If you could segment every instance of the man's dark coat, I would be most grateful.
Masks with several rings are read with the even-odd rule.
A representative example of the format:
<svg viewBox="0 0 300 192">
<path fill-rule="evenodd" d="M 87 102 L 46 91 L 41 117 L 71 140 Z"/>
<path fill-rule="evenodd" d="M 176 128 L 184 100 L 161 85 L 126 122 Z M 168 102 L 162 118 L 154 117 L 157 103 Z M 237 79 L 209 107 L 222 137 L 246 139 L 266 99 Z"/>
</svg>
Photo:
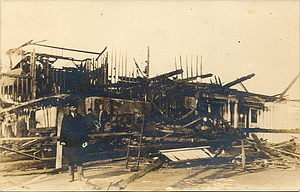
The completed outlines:
<svg viewBox="0 0 300 192">
<path fill-rule="evenodd" d="M 88 142 L 88 135 L 87 130 L 85 125 L 85 121 L 84 117 L 79 114 L 78 114 L 74 117 L 70 114 L 63 118 L 62 124 L 62 128 L 61 132 L 60 141 L 66 143 L 65 147 L 64 156 L 66 160 L 67 163 L 72 164 L 72 163 L 81 164 L 83 160 L 84 154 L 83 148 L 82 147 L 82 143 L 87 142 Z"/>
</svg>

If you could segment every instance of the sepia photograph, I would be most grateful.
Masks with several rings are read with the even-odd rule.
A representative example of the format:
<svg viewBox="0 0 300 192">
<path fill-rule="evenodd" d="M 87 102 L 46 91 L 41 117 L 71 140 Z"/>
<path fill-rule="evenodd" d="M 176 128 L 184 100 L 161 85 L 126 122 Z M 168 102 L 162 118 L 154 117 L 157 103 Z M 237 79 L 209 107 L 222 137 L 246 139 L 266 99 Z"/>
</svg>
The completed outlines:
<svg viewBox="0 0 300 192">
<path fill-rule="evenodd" d="M 1 0 L 0 8 L 0 191 L 296 191 L 300 191 L 300 51 L 299 38 L 300 2 L 295 0 L 271 0 L 267 1 L 245 0 L 211 0 L 120 0 L 116 1 L 98 0 Z"/>
</svg>

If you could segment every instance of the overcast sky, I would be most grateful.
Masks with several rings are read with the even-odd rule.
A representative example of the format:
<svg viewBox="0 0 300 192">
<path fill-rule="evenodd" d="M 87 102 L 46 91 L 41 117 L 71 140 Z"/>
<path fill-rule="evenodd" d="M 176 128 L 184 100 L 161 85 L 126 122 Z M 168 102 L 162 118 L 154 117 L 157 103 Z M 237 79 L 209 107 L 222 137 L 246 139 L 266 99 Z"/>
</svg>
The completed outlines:
<svg viewBox="0 0 300 192">
<path fill-rule="evenodd" d="M 195 71 L 196 55 L 202 56 L 203 73 L 212 73 L 220 77 L 223 82 L 228 82 L 240 77 L 253 73 L 257 75 L 244 83 L 250 92 L 273 95 L 282 92 L 299 72 L 299 1 L 148 1 L 32 1 L 1 1 L 1 60 L 5 66 L 9 66 L 8 57 L 4 54 L 8 49 L 16 47 L 32 39 L 36 41 L 47 39 L 46 44 L 101 52 L 106 45 L 108 51 L 123 55 L 128 54 L 128 63 L 133 67 L 133 56 L 139 64 L 147 59 L 147 46 L 150 45 L 150 75 L 155 76 L 175 69 L 175 56 L 179 67 L 179 58 L 181 54 L 184 65 L 188 54 L 188 62 L 193 61 Z M 299 78 L 298 81 L 287 94 L 294 98 L 299 98 Z M 56 55 L 62 52 L 55 52 Z"/>
</svg>

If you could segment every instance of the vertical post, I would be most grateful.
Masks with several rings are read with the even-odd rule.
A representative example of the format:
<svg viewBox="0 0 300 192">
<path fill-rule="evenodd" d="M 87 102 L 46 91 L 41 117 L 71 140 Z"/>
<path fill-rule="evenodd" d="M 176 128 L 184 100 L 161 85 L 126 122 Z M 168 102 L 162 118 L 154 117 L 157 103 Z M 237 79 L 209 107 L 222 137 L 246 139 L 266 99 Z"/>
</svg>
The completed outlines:
<svg viewBox="0 0 300 192">
<path fill-rule="evenodd" d="M 60 101 L 57 111 L 57 117 L 56 121 L 57 129 L 57 136 L 60 137 L 61 132 L 62 120 L 64 116 L 64 110 L 62 102 Z M 58 140 L 57 142 L 56 159 L 56 168 L 61 168 L 62 166 L 62 162 L 63 146 L 59 144 L 61 143 Z"/>
<path fill-rule="evenodd" d="M 242 163 L 242 168 L 244 172 L 246 169 L 246 159 L 245 150 L 244 141 L 242 138 L 241 143 L 241 149 Z"/>
<path fill-rule="evenodd" d="M 202 76 L 202 72 L 203 68 L 202 63 L 202 54 L 201 56 L 200 69 L 200 76 Z M 201 77 L 201 81 L 202 83 L 202 79 Z"/>
<path fill-rule="evenodd" d="M 182 63 L 181 54 L 180 56 L 180 67 L 182 71 Z M 183 79 L 183 73 L 181 73 L 181 79 Z"/>
<path fill-rule="evenodd" d="M 117 75 L 117 70 L 116 72 L 117 68 L 117 60 L 116 49 L 115 52 L 115 60 L 114 73 L 114 83 L 116 83 Z"/>
<path fill-rule="evenodd" d="M 234 128 L 237 128 L 238 126 L 238 115 L 239 117 L 238 112 L 238 100 L 236 100 L 234 106 Z"/>
<path fill-rule="evenodd" d="M 13 80 L 12 85 L 12 89 L 11 93 L 11 97 L 14 101 L 15 89 L 15 78 L 13 77 L 14 82 Z"/>
<path fill-rule="evenodd" d="M 148 46 L 147 49 L 147 67 L 146 74 L 147 72 L 146 76 L 147 74 L 147 78 L 151 77 L 149 76 L 150 74 L 150 70 L 149 72 L 150 68 L 150 46 Z"/>
<path fill-rule="evenodd" d="M 31 86 L 32 84 L 31 89 L 32 100 L 33 99 L 37 98 L 36 97 L 37 88 L 36 75 L 36 63 L 35 54 L 35 50 L 34 48 L 31 56 L 31 63 L 32 75 Z"/>
<path fill-rule="evenodd" d="M 21 90 L 22 100 L 24 97 L 24 78 L 21 78 Z"/>
<path fill-rule="evenodd" d="M 244 117 L 244 128 L 249 128 L 247 124 L 248 118 L 248 116 L 245 111 L 243 115 Z"/>
<path fill-rule="evenodd" d="M 110 72 L 111 80 L 111 85 L 113 81 L 113 48 L 112 50 L 111 58 L 110 65 L 110 70 L 111 68 Z"/>
<path fill-rule="evenodd" d="M 193 77 L 193 65 L 192 58 L 193 58 L 191 54 L 191 62 L 190 60 L 191 66 L 191 77 Z"/>
<path fill-rule="evenodd" d="M 267 128 L 267 107 L 263 107 L 263 123 L 264 121 L 263 126 L 264 124 L 263 128 Z"/>
<path fill-rule="evenodd" d="M 199 70 L 198 61 L 198 56 L 197 54 L 196 65 L 196 76 L 200 75 L 199 74 Z"/>
<path fill-rule="evenodd" d="M 120 50 L 119 59 L 118 66 L 117 71 L 118 69 L 118 75 L 116 79 L 116 81 L 117 83 L 120 75 L 120 70 L 121 56 L 121 48 Z"/>
<path fill-rule="evenodd" d="M 188 56 L 186 54 L 186 74 L 187 74 L 186 78 L 188 78 Z"/>
<path fill-rule="evenodd" d="M 19 93 L 19 81 L 20 83 L 19 77 L 16 77 L 16 99 L 18 99 Z"/>
<path fill-rule="evenodd" d="M 228 99 L 227 108 L 227 120 L 230 124 L 231 126 L 231 106 L 230 101 L 232 100 Z"/>
<path fill-rule="evenodd" d="M 127 77 L 127 53 L 126 51 L 125 62 L 125 77 Z M 129 76 L 130 78 L 130 75 Z"/>
<path fill-rule="evenodd" d="M 250 128 L 251 126 L 251 121 L 252 117 L 251 116 L 251 107 L 249 107 L 248 114 L 248 127 L 246 128 Z"/>
<path fill-rule="evenodd" d="M 121 67 L 122 71 L 121 72 L 121 76 L 124 77 L 124 56 L 122 53 L 122 62 Z M 121 81 L 123 84 L 123 79 Z"/>
</svg>

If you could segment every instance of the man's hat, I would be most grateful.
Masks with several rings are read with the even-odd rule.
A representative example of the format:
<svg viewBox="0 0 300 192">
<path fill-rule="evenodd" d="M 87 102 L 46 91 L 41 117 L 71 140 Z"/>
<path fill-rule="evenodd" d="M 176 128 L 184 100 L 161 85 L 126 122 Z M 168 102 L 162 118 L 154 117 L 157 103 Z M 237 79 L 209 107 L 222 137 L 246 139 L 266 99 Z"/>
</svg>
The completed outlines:
<svg viewBox="0 0 300 192">
<path fill-rule="evenodd" d="M 71 100 L 73 101 L 71 101 L 67 104 L 71 107 L 72 106 L 78 107 L 78 105 L 77 101 Z"/>
</svg>

